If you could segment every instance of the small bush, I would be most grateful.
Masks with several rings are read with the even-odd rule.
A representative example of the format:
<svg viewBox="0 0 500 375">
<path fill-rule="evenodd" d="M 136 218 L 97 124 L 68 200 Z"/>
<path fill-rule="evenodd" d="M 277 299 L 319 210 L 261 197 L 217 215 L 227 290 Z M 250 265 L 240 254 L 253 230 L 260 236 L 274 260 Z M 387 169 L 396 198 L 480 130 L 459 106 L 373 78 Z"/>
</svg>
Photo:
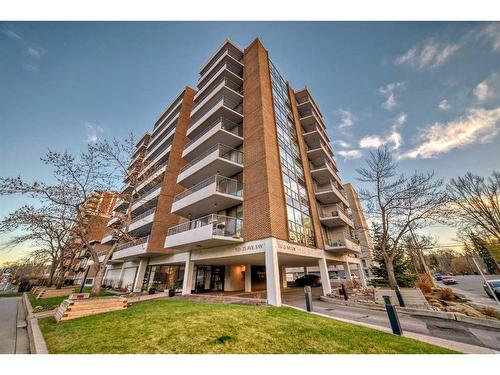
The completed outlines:
<svg viewBox="0 0 500 375">
<path fill-rule="evenodd" d="M 432 283 L 429 279 L 429 276 L 425 274 L 422 274 L 418 276 L 418 278 L 415 283 L 415 287 L 419 288 L 422 292 L 423 294 L 427 294 L 431 292 L 432 292 Z"/>
<path fill-rule="evenodd" d="M 445 288 L 444 289 L 440 289 L 438 292 L 438 297 L 443 300 L 448 301 L 454 301 L 455 299 L 455 295 L 451 288 Z"/>
<path fill-rule="evenodd" d="M 498 318 L 498 314 L 494 308 L 492 307 L 483 307 L 479 309 L 480 312 L 485 315 L 490 317 L 497 318 Z"/>
</svg>

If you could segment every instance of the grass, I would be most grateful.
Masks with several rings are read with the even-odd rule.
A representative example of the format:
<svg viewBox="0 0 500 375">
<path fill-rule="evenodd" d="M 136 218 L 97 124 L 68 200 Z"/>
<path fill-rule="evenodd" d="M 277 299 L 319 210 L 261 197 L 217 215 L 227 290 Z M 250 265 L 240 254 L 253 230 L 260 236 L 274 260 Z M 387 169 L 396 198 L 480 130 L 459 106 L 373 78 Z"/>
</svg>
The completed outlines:
<svg viewBox="0 0 500 375">
<path fill-rule="evenodd" d="M 383 332 L 341 322 L 288 308 L 267 307 L 221 304 L 211 304 L 188 301 L 156 300 L 136 304 L 124 310 L 86 317 L 58 323 L 52 318 L 40 319 L 39 323 L 50 353 L 99 353 L 103 354 L 150 353 L 329 353 L 418 353 L 422 354 L 433 353 L 449 354 L 453 351 L 407 338 L 394 336 Z"/>
<path fill-rule="evenodd" d="M 4 293 L 0 293 L 0 298 L 5 297 L 18 297 L 22 296 L 23 293 L 21 292 L 6 292 Z"/>
<path fill-rule="evenodd" d="M 40 311 L 51 310 L 56 308 L 60 305 L 63 300 L 67 299 L 70 293 L 64 296 L 59 296 L 42 299 L 38 299 L 29 291 L 28 295 L 32 308 L 36 311 Z M 103 290 L 100 292 L 100 296 L 109 296 L 114 295 L 107 291 Z M 89 293 L 91 289 L 90 287 L 83 287 L 83 293 Z M 79 287 L 75 287 L 75 290 L 79 292 Z"/>
</svg>

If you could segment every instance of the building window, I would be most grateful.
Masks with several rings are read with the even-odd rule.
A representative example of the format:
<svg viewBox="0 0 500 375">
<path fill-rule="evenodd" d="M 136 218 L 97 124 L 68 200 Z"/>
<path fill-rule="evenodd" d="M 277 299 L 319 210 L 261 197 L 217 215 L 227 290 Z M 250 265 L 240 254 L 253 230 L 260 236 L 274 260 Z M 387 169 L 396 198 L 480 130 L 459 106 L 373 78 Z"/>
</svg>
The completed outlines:
<svg viewBox="0 0 500 375">
<path fill-rule="evenodd" d="M 315 240 L 307 191 L 305 184 L 304 175 L 293 117 L 286 83 L 274 66 L 269 60 L 271 77 L 273 99 L 275 111 L 275 120 L 277 128 L 280 162 L 284 186 L 284 190 L 287 208 L 287 214 L 289 237 L 288 241 L 314 247 L 315 245 Z"/>
</svg>

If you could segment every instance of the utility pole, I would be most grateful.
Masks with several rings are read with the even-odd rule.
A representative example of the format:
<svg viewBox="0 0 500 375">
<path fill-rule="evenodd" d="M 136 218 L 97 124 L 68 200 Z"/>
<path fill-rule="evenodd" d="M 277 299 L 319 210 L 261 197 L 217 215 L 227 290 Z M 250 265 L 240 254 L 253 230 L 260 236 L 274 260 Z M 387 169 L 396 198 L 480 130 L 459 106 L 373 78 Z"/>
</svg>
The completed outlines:
<svg viewBox="0 0 500 375">
<path fill-rule="evenodd" d="M 498 304 L 500 305 L 500 303 L 496 295 L 494 290 L 492 289 L 490 284 L 489 284 L 482 271 L 475 259 L 476 258 L 472 257 L 472 261 L 473 261 L 475 265 L 478 270 L 491 293 L 492 293 L 493 297 L 497 303 Z"/>
</svg>

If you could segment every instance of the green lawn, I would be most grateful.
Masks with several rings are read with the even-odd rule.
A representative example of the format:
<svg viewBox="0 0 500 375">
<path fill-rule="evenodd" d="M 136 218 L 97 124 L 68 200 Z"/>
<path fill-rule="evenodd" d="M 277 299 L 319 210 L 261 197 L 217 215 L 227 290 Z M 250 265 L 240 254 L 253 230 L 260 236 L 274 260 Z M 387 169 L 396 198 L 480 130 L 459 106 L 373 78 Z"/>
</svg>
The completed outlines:
<svg viewBox="0 0 500 375">
<path fill-rule="evenodd" d="M 416 341 L 302 312 L 289 308 L 283 308 L 220 304 L 210 304 L 198 302 L 169 300 L 156 300 L 133 305 L 125 310 L 86 317 L 58 323 L 52 318 L 40 319 L 39 323 L 50 353 L 195 353 L 397 353 L 453 353 L 452 351 Z"/>
<path fill-rule="evenodd" d="M 0 293 L 0 298 L 5 297 L 17 297 L 22 296 L 23 293 L 21 292 L 7 292 L 3 293 Z"/>
<path fill-rule="evenodd" d="M 63 300 L 67 299 L 70 293 L 68 295 L 62 296 L 52 297 L 44 299 L 38 299 L 29 291 L 28 296 L 33 309 L 34 309 L 38 306 L 41 306 L 41 308 L 38 308 L 37 311 L 51 310 L 59 306 Z M 104 290 L 100 292 L 100 296 L 110 296 L 114 294 Z M 90 287 L 84 287 L 83 293 L 89 293 L 91 289 Z M 79 292 L 79 287 L 75 287 L 75 291 Z"/>
</svg>

